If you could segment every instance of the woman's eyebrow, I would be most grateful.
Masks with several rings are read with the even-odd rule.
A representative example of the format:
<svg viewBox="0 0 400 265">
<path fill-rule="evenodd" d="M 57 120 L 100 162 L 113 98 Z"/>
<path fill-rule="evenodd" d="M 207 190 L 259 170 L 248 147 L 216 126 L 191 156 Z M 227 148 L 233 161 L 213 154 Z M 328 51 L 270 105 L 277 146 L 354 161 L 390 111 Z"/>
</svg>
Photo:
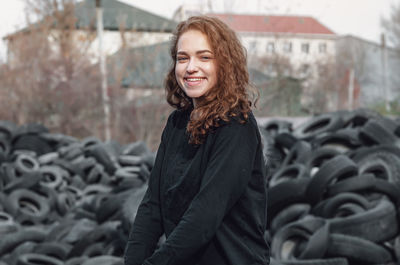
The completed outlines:
<svg viewBox="0 0 400 265">
<path fill-rule="evenodd" d="M 205 49 L 207 50 L 202 50 L 196 51 L 196 54 L 209 53 L 213 54 L 212 53 L 212 51 Z M 187 55 L 187 52 L 183 51 L 178 51 L 177 53 L 178 55 L 182 54 L 183 55 Z"/>
<path fill-rule="evenodd" d="M 197 51 L 196 54 L 207 53 L 213 53 L 209 50 L 199 50 L 201 51 Z"/>
</svg>

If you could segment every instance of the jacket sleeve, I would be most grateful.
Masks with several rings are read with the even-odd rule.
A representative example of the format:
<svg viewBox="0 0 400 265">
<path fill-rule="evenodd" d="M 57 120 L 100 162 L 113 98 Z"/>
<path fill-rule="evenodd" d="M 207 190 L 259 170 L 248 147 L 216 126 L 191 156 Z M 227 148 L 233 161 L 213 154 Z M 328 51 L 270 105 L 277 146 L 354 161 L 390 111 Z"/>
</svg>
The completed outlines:
<svg viewBox="0 0 400 265">
<path fill-rule="evenodd" d="M 180 264 L 186 259 L 192 256 L 212 239 L 216 232 L 224 217 L 241 196 L 245 190 L 252 174 L 252 169 L 259 141 L 254 127 L 249 121 L 244 124 L 235 121 L 217 129 L 214 144 L 211 150 L 206 170 L 203 176 L 199 191 L 194 198 L 178 224 L 167 239 L 151 257 L 145 260 L 144 265 L 169 265 Z"/>
<path fill-rule="evenodd" d="M 148 188 L 139 206 L 134 223 L 131 229 L 125 250 L 124 259 L 125 265 L 141 265 L 145 259 L 152 255 L 156 247 L 160 237 L 163 233 L 162 219 L 161 216 L 159 198 L 159 187 L 162 164 L 164 157 L 168 132 L 171 125 L 171 114 L 163 131 L 160 145 L 158 149 L 154 165 L 149 178 Z"/>
</svg>

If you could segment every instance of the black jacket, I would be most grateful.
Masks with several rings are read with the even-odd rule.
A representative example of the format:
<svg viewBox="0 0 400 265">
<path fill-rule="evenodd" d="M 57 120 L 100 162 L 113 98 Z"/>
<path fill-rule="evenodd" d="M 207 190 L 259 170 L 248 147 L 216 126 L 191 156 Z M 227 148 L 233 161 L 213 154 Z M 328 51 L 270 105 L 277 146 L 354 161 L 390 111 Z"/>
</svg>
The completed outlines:
<svg viewBox="0 0 400 265">
<path fill-rule="evenodd" d="M 154 167 L 151 174 L 147 191 L 140 205 L 130 234 L 125 253 L 125 265 L 262 265 L 269 264 L 269 247 L 263 236 L 266 228 L 266 215 L 267 199 L 265 179 L 265 165 L 263 157 L 261 139 L 254 116 L 250 112 L 248 121 L 242 125 L 235 117 L 209 134 L 202 145 L 196 146 L 189 144 L 186 128 L 190 115 L 188 111 L 174 111 L 170 116 L 163 132 Z M 164 232 L 167 240 L 155 251 L 158 240 Z"/>
</svg>

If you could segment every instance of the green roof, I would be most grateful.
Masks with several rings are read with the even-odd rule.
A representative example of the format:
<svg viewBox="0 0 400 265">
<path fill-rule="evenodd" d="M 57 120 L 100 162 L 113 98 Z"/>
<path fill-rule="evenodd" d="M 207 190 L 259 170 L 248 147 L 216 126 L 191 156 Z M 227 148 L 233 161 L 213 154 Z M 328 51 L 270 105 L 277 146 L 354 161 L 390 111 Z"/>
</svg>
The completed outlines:
<svg viewBox="0 0 400 265">
<path fill-rule="evenodd" d="M 124 25 L 125 30 L 143 32 L 172 32 L 177 25 L 177 22 L 154 14 L 127 4 L 114 0 L 102 0 L 103 14 L 103 26 L 105 30 L 116 31 L 120 30 L 120 25 Z M 78 28 L 90 28 L 94 29 L 97 27 L 96 18 L 96 0 L 83 0 L 85 1 L 78 2 L 75 7 L 75 15 L 77 19 L 76 26 Z M 3 39 L 7 39 L 18 33 L 31 31 L 29 26 L 3 37 Z M 41 26 L 41 21 L 40 21 L 30 26 L 35 28 Z M 57 26 L 57 21 L 54 21 L 54 26 Z"/>
<path fill-rule="evenodd" d="M 114 0 L 102 0 L 101 4 L 103 8 L 103 25 L 105 30 L 119 30 L 121 24 L 123 24 L 126 30 L 148 31 L 157 32 L 172 32 L 175 28 L 177 24 L 175 21 L 165 18 L 127 4 Z M 75 9 L 75 13 L 78 19 L 77 24 L 78 28 L 96 27 L 96 0 L 85 0 L 81 2 L 78 2 Z"/>
</svg>

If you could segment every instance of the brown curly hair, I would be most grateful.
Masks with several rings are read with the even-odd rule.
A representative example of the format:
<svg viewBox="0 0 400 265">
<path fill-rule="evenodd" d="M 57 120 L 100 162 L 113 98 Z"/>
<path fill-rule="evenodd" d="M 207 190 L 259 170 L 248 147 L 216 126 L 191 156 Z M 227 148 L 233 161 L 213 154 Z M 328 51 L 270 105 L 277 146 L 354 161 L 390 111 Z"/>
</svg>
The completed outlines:
<svg viewBox="0 0 400 265">
<path fill-rule="evenodd" d="M 248 114 L 251 109 L 252 103 L 250 97 L 255 96 L 255 102 L 257 101 L 258 93 L 253 87 L 249 85 L 249 76 L 246 61 L 246 50 L 241 44 L 235 32 L 231 29 L 223 22 L 217 18 L 206 16 L 193 16 L 187 20 L 179 23 L 173 35 L 170 50 L 170 54 L 173 62 L 165 80 L 165 85 L 167 101 L 172 107 L 181 110 L 192 110 L 189 123 L 188 122 L 187 131 L 190 136 L 190 143 L 197 145 L 202 144 L 208 132 L 221 125 L 221 121 L 228 122 L 231 117 L 238 117 L 240 122 L 243 123 L 248 119 Z M 217 65 L 217 83 L 215 87 L 211 89 L 202 97 L 201 101 L 193 110 L 193 102 L 178 85 L 175 74 L 175 67 L 177 59 L 177 44 L 180 36 L 189 30 L 197 30 L 206 35 L 213 51 Z"/>
</svg>

